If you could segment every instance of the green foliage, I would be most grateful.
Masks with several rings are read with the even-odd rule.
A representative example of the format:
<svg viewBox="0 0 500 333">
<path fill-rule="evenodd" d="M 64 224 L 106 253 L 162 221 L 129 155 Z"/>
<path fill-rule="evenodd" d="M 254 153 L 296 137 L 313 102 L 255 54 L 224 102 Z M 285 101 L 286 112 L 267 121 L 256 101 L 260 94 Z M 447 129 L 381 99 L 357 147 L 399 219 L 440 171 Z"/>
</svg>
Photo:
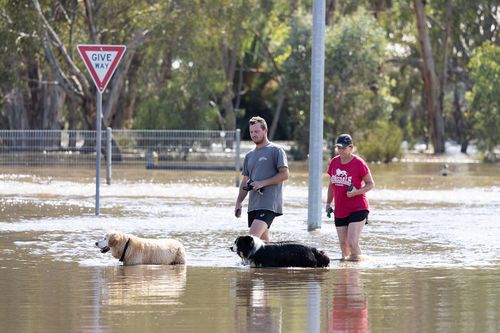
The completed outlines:
<svg viewBox="0 0 500 333">
<path fill-rule="evenodd" d="M 364 135 L 357 146 L 359 154 L 364 157 L 365 160 L 371 162 L 391 162 L 395 158 L 400 158 L 402 155 L 401 145 L 403 138 L 401 129 L 393 123 L 379 121 Z"/>
<path fill-rule="evenodd" d="M 470 104 L 469 109 L 470 115 L 474 120 L 477 145 L 478 149 L 484 153 L 487 160 L 494 161 L 496 160 L 495 150 L 500 143 L 500 96 L 498 88 L 500 85 L 500 48 L 490 42 L 486 42 L 484 45 L 477 49 L 469 64 L 470 74 L 474 81 L 474 87 L 467 97 Z"/>
<path fill-rule="evenodd" d="M 325 93 L 324 97 L 325 127 L 324 135 L 328 143 L 333 141 L 340 132 L 349 132 L 361 135 L 370 129 L 372 122 L 383 119 L 388 119 L 395 101 L 387 88 L 388 82 L 383 78 L 381 70 L 385 57 L 387 43 L 383 31 L 372 16 L 361 9 L 351 16 L 344 18 L 334 26 L 329 26 L 325 35 Z M 291 55 L 285 64 L 289 89 L 287 97 L 288 105 L 288 111 L 294 114 L 294 118 L 299 122 L 295 136 L 298 140 L 298 147 L 304 151 L 308 151 L 308 139 L 309 135 L 307 131 L 309 116 L 310 70 L 310 62 L 311 44 L 310 40 L 311 16 L 298 14 L 292 21 L 292 30 L 289 44 L 293 46 Z"/>
<path fill-rule="evenodd" d="M 244 129 L 250 116 L 259 114 L 271 121 L 278 105 L 282 105 L 275 138 L 295 141 L 294 156 L 305 158 L 308 153 L 310 98 L 312 1 L 265 0 L 161 1 L 157 0 L 101 1 L 38 0 L 45 17 L 81 71 L 87 73 L 76 51 L 76 43 L 128 44 L 134 55 L 117 108 L 117 125 L 136 128 L 198 128 L 216 129 L 235 121 Z M 393 1 L 343 0 L 330 3 L 327 10 L 328 23 L 325 38 L 325 61 L 324 138 L 331 146 L 338 133 L 348 132 L 359 138 L 365 138 L 391 123 L 398 126 L 406 140 L 413 142 L 428 138 L 429 119 L 424 109 L 420 54 L 415 31 L 415 14 L 411 2 Z M 444 100 L 446 137 L 467 143 L 476 140 L 480 149 L 489 157 L 497 146 L 498 104 L 493 87 L 498 87 L 494 52 L 483 46 L 469 63 L 473 53 L 487 39 L 498 45 L 498 0 L 437 0 L 427 2 L 428 25 L 438 76 L 447 73 Z M 52 74 L 41 43 L 47 31 L 34 7 L 34 1 L 0 0 L 0 101 L 0 126 L 9 128 L 5 108 L 8 94 L 17 89 L 24 97 L 23 104 L 35 125 L 44 104 L 35 102 L 45 84 L 58 80 Z M 87 117 L 77 103 L 66 103 L 57 120 L 65 127 L 72 120 L 74 127 L 85 126 Z M 66 77 L 72 80 L 77 79 L 60 52 L 56 50 L 55 55 Z M 130 45 L 137 31 L 148 31 L 144 41 L 137 49 Z M 96 31 L 92 34 L 86 5 L 90 8 Z M 372 153 L 377 159 L 390 160 L 391 153 Z M 227 117 L 226 108 L 231 110 L 231 101 L 237 116 Z M 444 48 L 445 34 L 448 30 L 448 47 Z M 471 90 L 466 103 L 463 98 L 466 90 Z M 444 69 L 445 49 L 449 64 Z M 451 2 L 451 18 L 446 10 Z"/>
<path fill-rule="evenodd" d="M 389 91 L 386 87 L 388 83 L 383 79 L 381 68 L 385 58 L 387 41 L 382 30 L 373 17 L 361 9 L 350 17 L 343 18 L 337 25 L 327 31 L 326 38 L 325 97 L 325 122 L 330 131 L 325 131 L 326 140 L 335 138 L 340 132 L 362 133 L 370 128 L 370 123 L 383 118 L 387 119 L 392 109 L 392 99 Z"/>
<path fill-rule="evenodd" d="M 212 129 L 217 128 L 217 118 L 218 110 L 207 105 L 202 107 L 197 103 L 196 96 L 184 95 L 182 100 L 180 97 L 187 92 L 182 90 L 182 86 L 175 89 L 171 88 L 163 90 L 159 95 L 155 95 L 145 100 L 140 104 L 140 108 L 135 119 L 134 128 L 143 129 L 145 128 L 150 129 Z"/>
<path fill-rule="evenodd" d="M 7 92 L 15 86 L 23 84 L 27 84 L 28 79 L 26 73 L 29 66 L 38 61 L 41 57 L 40 45 L 39 41 L 32 32 L 33 27 L 34 15 L 30 7 L 30 2 L 20 1 L 8 1 L 2 0 L 0 3 L 0 40 L 2 41 L 0 45 L 0 76 L 3 78 L 0 81 L 0 92 Z"/>
</svg>

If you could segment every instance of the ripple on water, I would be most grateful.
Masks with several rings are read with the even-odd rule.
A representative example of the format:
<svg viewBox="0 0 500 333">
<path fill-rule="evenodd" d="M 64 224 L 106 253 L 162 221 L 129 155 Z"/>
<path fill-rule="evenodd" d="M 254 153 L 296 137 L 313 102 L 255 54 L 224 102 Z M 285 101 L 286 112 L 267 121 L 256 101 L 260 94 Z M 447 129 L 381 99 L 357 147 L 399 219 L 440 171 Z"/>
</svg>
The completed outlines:
<svg viewBox="0 0 500 333">
<path fill-rule="evenodd" d="M 238 235 L 247 233 L 246 218 L 237 219 L 232 215 L 237 188 L 218 186 L 201 186 L 194 184 L 119 183 L 102 188 L 101 217 L 94 216 L 93 185 L 51 180 L 50 186 L 41 181 L 29 182 L 7 177 L 0 185 L 1 198 L 0 203 L 0 233 L 20 237 L 10 245 L 10 250 L 25 249 L 35 256 L 49 256 L 55 260 L 74 262 L 87 266 L 117 265 L 117 260 L 99 252 L 94 244 L 107 230 L 117 230 L 151 238 L 175 237 L 182 241 L 187 249 L 189 264 L 194 266 L 241 267 L 240 259 L 227 249 Z M 364 229 L 362 236 L 362 249 L 369 259 L 357 264 L 360 267 L 443 267 L 466 266 L 477 267 L 498 265 L 498 250 L 497 241 L 500 237 L 500 226 L 490 217 L 500 215 L 500 191 L 499 187 L 483 188 L 474 187 L 448 190 L 415 190 L 407 189 L 389 190 L 383 189 L 371 192 L 369 197 L 371 205 L 370 222 Z M 285 186 L 286 208 L 285 215 L 276 218 L 271 229 L 272 240 L 295 240 L 323 249 L 333 260 L 340 255 L 334 223 L 325 217 L 319 230 L 307 233 L 307 187 Z M 332 262 L 332 267 L 337 267 L 337 263 Z"/>
</svg>

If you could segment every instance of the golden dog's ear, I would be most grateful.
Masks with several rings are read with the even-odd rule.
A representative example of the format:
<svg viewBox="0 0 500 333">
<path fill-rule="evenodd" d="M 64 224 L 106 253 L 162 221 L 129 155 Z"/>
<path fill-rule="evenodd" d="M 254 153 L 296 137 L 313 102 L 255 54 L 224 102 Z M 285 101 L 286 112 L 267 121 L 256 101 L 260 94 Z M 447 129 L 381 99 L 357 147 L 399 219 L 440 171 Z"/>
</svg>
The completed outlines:
<svg viewBox="0 0 500 333">
<path fill-rule="evenodd" d="M 108 239 L 108 246 L 111 247 L 116 246 L 119 242 L 121 238 L 121 235 L 117 233 L 110 233 Z"/>
</svg>

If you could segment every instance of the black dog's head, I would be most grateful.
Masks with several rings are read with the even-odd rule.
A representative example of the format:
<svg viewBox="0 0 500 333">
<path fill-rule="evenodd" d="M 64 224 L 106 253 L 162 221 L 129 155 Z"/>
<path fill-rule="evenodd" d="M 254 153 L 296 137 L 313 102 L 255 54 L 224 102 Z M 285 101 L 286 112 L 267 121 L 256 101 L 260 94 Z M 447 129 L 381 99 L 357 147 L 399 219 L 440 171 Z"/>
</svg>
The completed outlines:
<svg viewBox="0 0 500 333">
<path fill-rule="evenodd" d="M 232 252 L 236 252 L 242 259 L 247 259 L 251 256 L 263 245 L 263 241 L 256 237 L 248 235 L 249 236 L 241 236 L 237 237 L 230 249 Z"/>
</svg>

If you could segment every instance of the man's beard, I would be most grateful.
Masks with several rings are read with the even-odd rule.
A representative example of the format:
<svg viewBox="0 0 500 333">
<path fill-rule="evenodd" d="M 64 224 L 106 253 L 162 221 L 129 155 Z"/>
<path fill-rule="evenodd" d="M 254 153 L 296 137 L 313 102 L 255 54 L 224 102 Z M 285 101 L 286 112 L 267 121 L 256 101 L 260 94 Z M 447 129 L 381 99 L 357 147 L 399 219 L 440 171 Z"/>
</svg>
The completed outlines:
<svg viewBox="0 0 500 333">
<path fill-rule="evenodd" d="M 252 139 L 253 142 L 257 145 L 258 145 L 264 142 L 264 137 L 262 137 L 260 138 Z"/>
</svg>

